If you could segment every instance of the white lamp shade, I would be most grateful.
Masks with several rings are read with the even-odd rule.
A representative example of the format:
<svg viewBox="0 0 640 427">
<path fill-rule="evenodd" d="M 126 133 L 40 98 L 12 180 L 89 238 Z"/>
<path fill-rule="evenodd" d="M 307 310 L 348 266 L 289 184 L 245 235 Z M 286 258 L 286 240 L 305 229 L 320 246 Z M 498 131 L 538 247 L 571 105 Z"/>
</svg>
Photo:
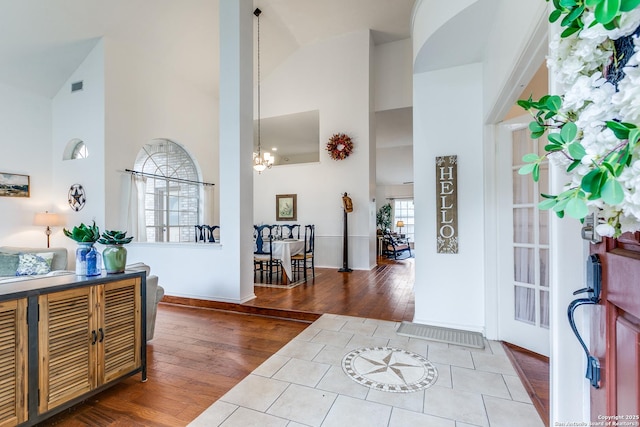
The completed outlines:
<svg viewBox="0 0 640 427">
<path fill-rule="evenodd" d="M 46 212 L 36 213 L 34 219 L 34 225 L 41 226 L 56 226 L 63 225 L 63 220 L 60 214 Z"/>
</svg>

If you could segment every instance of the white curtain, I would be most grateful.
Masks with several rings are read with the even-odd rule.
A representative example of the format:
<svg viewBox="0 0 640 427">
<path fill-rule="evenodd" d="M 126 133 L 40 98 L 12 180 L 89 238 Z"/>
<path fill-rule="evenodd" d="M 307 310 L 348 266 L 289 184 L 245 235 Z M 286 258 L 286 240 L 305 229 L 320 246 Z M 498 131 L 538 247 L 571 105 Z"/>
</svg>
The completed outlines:
<svg viewBox="0 0 640 427">
<path fill-rule="evenodd" d="M 203 185 L 203 201 L 202 205 L 203 209 L 203 223 L 207 225 L 220 225 L 215 223 L 214 214 L 214 185 Z"/>
<path fill-rule="evenodd" d="M 127 228 L 129 235 L 134 236 L 135 240 L 139 242 L 147 242 L 146 230 L 145 209 L 145 196 L 146 178 L 135 174 L 131 174 L 130 187 Z"/>
</svg>

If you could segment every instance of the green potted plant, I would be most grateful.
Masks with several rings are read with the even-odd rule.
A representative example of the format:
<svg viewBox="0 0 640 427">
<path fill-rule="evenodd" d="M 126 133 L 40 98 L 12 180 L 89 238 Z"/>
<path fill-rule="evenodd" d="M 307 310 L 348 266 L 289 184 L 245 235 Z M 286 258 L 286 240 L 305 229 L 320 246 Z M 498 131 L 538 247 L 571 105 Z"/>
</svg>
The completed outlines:
<svg viewBox="0 0 640 427">
<path fill-rule="evenodd" d="M 70 231 L 63 227 L 63 233 L 78 244 L 76 251 L 76 275 L 93 276 L 101 274 L 101 256 L 94 246 L 95 242 L 100 238 L 100 232 L 94 221 L 90 226 L 83 223 L 75 227 Z"/>
<path fill-rule="evenodd" d="M 105 230 L 105 231 L 97 242 L 106 246 L 102 253 L 105 269 L 108 274 L 121 273 L 125 270 L 127 255 L 127 250 L 123 245 L 130 243 L 133 239 L 133 236 L 127 237 L 126 232 L 117 230 Z"/>
<path fill-rule="evenodd" d="M 385 230 L 390 229 L 391 227 L 391 215 L 392 211 L 391 204 L 387 203 L 379 208 L 376 217 L 376 224 L 378 228 L 378 234 L 383 234 Z"/>
</svg>

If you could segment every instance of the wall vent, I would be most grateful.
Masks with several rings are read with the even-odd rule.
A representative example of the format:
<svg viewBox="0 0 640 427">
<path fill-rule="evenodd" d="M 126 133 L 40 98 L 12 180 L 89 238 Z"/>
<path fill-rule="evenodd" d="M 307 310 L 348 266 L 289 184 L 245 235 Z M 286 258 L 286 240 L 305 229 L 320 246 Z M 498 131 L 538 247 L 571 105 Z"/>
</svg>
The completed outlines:
<svg viewBox="0 0 640 427">
<path fill-rule="evenodd" d="M 71 84 L 71 91 L 72 93 L 83 89 L 83 81 L 79 81 Z"/>
</svg>

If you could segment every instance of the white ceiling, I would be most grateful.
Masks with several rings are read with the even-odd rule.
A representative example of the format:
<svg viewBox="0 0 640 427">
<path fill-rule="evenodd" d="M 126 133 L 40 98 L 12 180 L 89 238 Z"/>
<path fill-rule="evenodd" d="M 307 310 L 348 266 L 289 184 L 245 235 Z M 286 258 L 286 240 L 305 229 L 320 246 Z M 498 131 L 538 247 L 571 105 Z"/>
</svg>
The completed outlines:
<svg viewBox="0 0 640 427">
<path fill-rule="evenodd" d="M 218 72 L 218 0 L 0 0 L 0 83 L 26 89 L 47 97 L 53 97 L 64 82 L 88 54 L 100 37 L 105 37 L 137 47 L 141 53 L 173 70 L 205 91 L 217 96 Z M 261 9 L 261 63 L 264 75 L 299 47 L 330 37 L 359 30 L 371 29 L 376 44 L 408 38 L 410 34 L 410 20 L 413 0 L 257 0 L 253 3 Z"/>
</svg>

